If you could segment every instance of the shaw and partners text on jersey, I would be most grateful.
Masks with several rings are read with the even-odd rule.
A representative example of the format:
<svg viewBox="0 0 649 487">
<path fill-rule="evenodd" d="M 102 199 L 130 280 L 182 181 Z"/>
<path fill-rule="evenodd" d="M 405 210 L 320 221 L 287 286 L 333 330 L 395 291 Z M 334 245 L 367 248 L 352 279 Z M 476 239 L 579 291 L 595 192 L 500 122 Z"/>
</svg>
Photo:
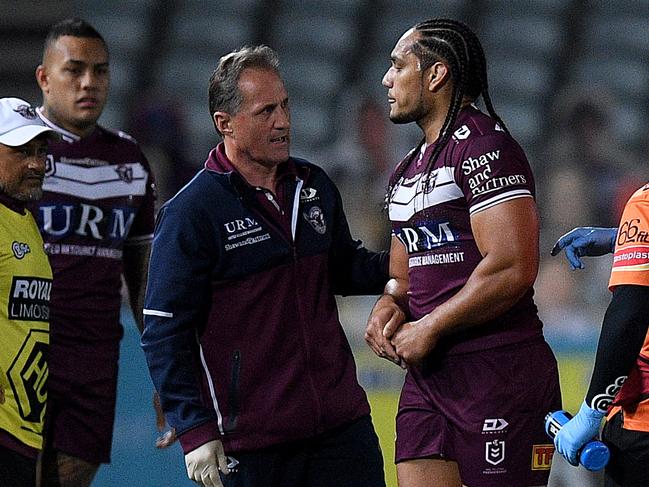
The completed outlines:
<svg viewBox="0 0 649 487">
<path fill-rule="evenodd" d="M 466 176 L 480 170 L 476 174 L 470 177 L 468 181 L 471 192 L 475 195 L 486 193 L 510 186 L 527 183 L 525 176 L 521 174 L 515 175 L 504 176 L 491 179 L 491 175 L 492 171 L 490 163 L 498 160 L 500 156 L 500 150 L 488 152 L 475 158 L 470 157 L 462 162 L 461 169 Z"/>
</svg>

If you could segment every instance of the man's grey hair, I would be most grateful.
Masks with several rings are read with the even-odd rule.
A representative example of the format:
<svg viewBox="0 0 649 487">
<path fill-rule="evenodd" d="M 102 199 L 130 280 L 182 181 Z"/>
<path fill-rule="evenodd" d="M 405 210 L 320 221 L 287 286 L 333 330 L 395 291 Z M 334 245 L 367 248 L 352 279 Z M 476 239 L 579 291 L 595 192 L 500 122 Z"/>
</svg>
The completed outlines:
<svg viewBox="0 0 649 487">
<path fill-rule="evenodd" d="M 211 117 L 218 111 L 224 112 L 235 115 L 240 108 L 243 98 L 238 86 L 238 82 L 242 72 L 248 68 L 269 69 L 279 74 L 279 59 L 277 53 L 271 48 L 265 45 L 245 46 L 220 58 L 218 65 L 212 74 L 209 81 L 209 108 Z"/>
</svg>

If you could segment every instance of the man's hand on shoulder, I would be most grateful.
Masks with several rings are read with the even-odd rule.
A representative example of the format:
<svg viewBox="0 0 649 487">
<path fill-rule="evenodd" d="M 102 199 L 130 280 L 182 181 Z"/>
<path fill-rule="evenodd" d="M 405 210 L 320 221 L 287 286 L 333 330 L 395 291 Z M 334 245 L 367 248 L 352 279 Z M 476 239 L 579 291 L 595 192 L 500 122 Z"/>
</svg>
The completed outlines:
<svg viewBox="0 0 649 487">
<path fill-rule="evenodd" d="M 583 269 L 584 265 L 580 257 L 587 256 L 601 256 L 613 252 L 618 228 L 584 227 L 577 227 L 559 238 L 555 244 L 551 252 L 551 256 L 556 256 L 561 250 L 565 250 L 565 254 L 572 270 L 578 269 Z"/>
</svg>

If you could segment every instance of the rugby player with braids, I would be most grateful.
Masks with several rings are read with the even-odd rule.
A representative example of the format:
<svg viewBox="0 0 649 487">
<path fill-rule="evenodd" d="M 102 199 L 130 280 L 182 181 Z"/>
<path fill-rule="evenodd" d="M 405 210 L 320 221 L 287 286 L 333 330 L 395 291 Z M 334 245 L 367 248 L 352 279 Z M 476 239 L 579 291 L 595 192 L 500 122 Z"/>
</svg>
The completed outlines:
<svg viewBox="0 0 649 487">
<path fill-rule="evenodd" d="M 383 79 L 390 106 L 390 119 L 395 123 L 417 123 L 425 137 L 396 167 L 389 185 L 386 201 L 393 232 L 390 262 L 391 280 L 370 314 L 365 339 L 376 354 L 408 368 L 396 418 L 396 458 L 400 487 L 445 485 L 451 487 L 546 486 L 553 449 L 542 427 L 545 413 L 560 408 L 561 400 L 556 359 L 544 339 L 533 296 L 533 284 L 537 275 L 539 225 L 533 176 L 525 155 L 495 111 L 489 95 L 485 56 L 478 37 L 464 24 L 450 19 L 433 19 L 419 23 L 404 33 L 391 53 L 391 65 Z M 475 104 L 481 97 L 487 113 L 481 112 Z"/>
</svg>

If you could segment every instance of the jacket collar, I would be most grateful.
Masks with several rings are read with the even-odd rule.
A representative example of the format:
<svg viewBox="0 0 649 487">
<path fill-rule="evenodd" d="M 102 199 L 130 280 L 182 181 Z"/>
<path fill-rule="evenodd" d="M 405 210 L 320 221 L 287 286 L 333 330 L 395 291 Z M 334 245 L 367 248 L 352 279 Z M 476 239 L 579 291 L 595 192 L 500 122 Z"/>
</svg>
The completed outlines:
<svg viewBox="0 0 649 487">
<path fill-rule="evenodd" d="M 211 150 L 205 163 L 205 169 L 226 175 L 232 184 L 238 185 L 243 185 L 244 187 L 253 188 L 236 169 L 225 153 L 224 144 L 222 141 L 216 147 Z M 309 174 L 308 167 L 298 162 L 290 156 L 289 159 L 278 166 L 278 180 L 282 180 L 287 177 L 291 176 L 295 179 L 299 179 L 306 180 Z"/>
</svg>

